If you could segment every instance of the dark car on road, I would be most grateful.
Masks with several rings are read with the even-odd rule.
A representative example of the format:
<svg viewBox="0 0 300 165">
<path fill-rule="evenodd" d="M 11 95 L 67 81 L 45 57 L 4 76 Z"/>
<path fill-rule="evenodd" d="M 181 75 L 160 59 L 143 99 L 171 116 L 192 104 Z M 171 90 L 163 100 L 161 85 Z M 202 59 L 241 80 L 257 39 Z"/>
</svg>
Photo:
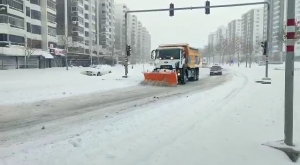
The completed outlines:
<svg viewBox="0 0 300 165">
<path fill-rule="evenodd" d="M 222 70 L 224 69 L 220 66 L 214 65 L 216 66 L 212 66 L 210 69 L 210 73 L 211 77 L 213 75 L 222 75 Z"/>
</svg>

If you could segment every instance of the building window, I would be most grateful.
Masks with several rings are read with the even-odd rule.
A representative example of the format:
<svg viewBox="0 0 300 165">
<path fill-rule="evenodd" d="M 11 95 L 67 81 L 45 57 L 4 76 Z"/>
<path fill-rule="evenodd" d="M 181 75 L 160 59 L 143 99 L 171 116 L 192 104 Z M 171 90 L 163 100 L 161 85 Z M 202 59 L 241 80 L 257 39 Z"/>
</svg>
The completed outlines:
<svg viewBox="0 0 300 165">
<path fill-rule="evenodd" d="M 30 13 L 31 11 L 29 7 L 26 7 L 26 16 L 30 17 Z"/>
<path fill-rule="evenodd" d="M 74 32 L 80 32 L 78 33 L 83 34 L 84 32 L 84 28 L 83 27 L 75 26 L 72 28 L 73 33 Z"/>
<path fill-rule="evenodd" d="M 56 2 L 55 2 L 52 0 L 47 0 L 47 7 L 51 9 L 56 11 Z"/>
<path fill-rule="evenodd" d="M 55 37 L 56 37 L 56 28 L 55 28 L 48 26 L 48 35 Z"/>
<path fill-rule="evenodd" d="M 40 0 L 30 0 L 31 5 L 32 4 L 35 4 L 40 6 Z"/>
<path fill-rule="evenodd" d="M 27 22 L 27 32 L 30 32 L 31 34 L 31 24 Z"/>
<path fill-rule="evenodd" d="M 35 25 L 31 25 L 33 35 L 34 34 L 39 34 L 40 36 L 41 32 L 41 26 Z"/>
<path fill-rule="evenodd" d="M 81 17 L 77 17 L 73 16 L 71 20 L 73 21 L 77 21 L 81 23 L 82 24 L 84 24 L 84 19 Z"/>
<path fill-rule="evenodd" d="M 80 12 L 78 13 L 83 14 L 83 8 L 79 7 L 77 7 L 73 6 L 71 9 L 72 12 Z"/>
<path fill-rule="evenodd" d="M 23 8 L 24 10 L 23 5 L 23 1 L 21 0 L 0 0 L 0 4 L 9 5 L 10 8 L 18 10 L 22 12 L 23 12 Z"/>
<path fill-rule="evenodd" d="M 48 22 L 55 23 L 56 23 L 56 16 L 48 12 L 47 14 L 47 18 Z"/>
<path fill-rule="evenodd" d="M 41 20 L 41 15 L 40 11 L 32 10 L 31 11 L 31 17 L 32 19 Z"/>
<path fill-rule="evenodd" d="M 24 29 L 24 20 L 16 17 L 5 15 L 0 15 L 0 23 L 4 23 L 8 24 L 9 23 L 11 27 L 20 28 L 20 29 Z"/>
<path fill-rule="evenodd" d="M 85 10 L 89 10 L 88 4 L 87 6 L 85 3 L 84 8 Z"/>
</svg>

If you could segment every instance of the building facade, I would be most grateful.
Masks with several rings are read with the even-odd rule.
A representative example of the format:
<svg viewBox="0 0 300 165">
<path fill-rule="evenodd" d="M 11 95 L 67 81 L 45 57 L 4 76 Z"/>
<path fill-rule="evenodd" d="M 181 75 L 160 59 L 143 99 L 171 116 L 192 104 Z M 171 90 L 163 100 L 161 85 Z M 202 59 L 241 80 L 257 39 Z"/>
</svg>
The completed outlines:
<svg viewBox="0 0 300 165">
<path fill-rule="evenodd" d="M 116 49 L 120 51 L 119 56 L 120 54 L 119 59 L 121 61 L 125 60 L 121 57 L 124 57 L 126 53 L 126 49 L 125 34 L 125 12 L 129 10 L 127 6 L 124 4 L 115 4 L 115 45 Z M 127 32 L 127 40 L 130 41 L 130 29 L 128 25 Z M 129 20 L 127 20 L 127 21 L 129 25 Z"/>
<path fill-rule="evenodd" d="M 241 43 L 240 45 L 241 37 L 241 20 L 239 19 L 235 19 L 237 20 L 232 20 L 232 21 L 228 23 L 227 28 L 227 33 L 226 38 L 229 44 L 228 45 L 230 48 L 228 53 L 235 58 L 237 58 L 238 54 L 240 54 L 240 50 Z"/>
<path fill-rule="evenodd" d="M 100 44 L 102 47 L 106 52 L 107 53 L 112 51 L 112 49 L 115 49 L 115 7 L 114 0 L 99 0 L 99 11 L 98 15 L 100 16 L 99 27 Z"/>
<path fill-rule="evenodd" d="M 270 52 L 271 50 L 270 59 L 271 60 L 279 60 L 282 56 L 282 52 L 284 52 L 285 51 L 283 38 L 282 34 L 284 31 L 285 17 L 286 17 L 285 10 L 286 3 L 285 0 L 272 0 L 274 1 L 270 1 L 271 6 L 270 10 L 271 14 L 271 28 L 268 28 L 267 22 L 268 16 L 267 10 L 267 6 L 265 4 L 264 11 L 264 27 L 263 29 L 264 33 L 264 37 L 263 35 L 264 40 L 267 40 L 267 27 L 271 35 L 270 41 L 271 45 Z"/>
<path fill-rule="evenodd" d="M 147 30 L 138 19 L 135 15 L 129 14 L 128 13 L 127 20 L 127 44 L 131 46 L 132 49 L 131 56 L 129 59 L 131 63 L 138 63 L 146 60 L 146 61 L 150 59 L 151 43 L 151 37 L 148 31 Z M 115 4 L 115 29 L 116 39 L 115 43 L 117 51 L 118 50 L 120 50 L 120 55 L 119 59 L 120 61 L 124 61 L 123 57 L 125 57 L 126 53 L 125 30 L 126 32 L 125 25 L 125 12 L 129 10 L 127 6 L 124 4 Z"/>
<path fill-rule="evenodd" d="M 50 55 L 44 55 L 49 53 L 48 47 L 55 47 L 57 43 L 56 28 L 56 0 L 49 0 L 45 1 L 35 0 L 30 1 L 26 0 L 0 0 L 0 9 L 1 7 L 0 16 L 0 69 L 8 69 L 28 67 L 33 68 L 50 67 L 51 63 L 49 61 L 45 62 L 46 58 L 54 58 Z"/>
<path fill-rule="evenodd" d="M 91 65 L 96 58 L 97 53 L 96 52 L 97 48 L 96 41 L 97 34 L 96 36 L 96 0 L 62 0 L 57 2 L 56 9 L 57 7 L 57 20 L 58 48 L 64 49 L 68 49 L 68 60 L 69 65 L 79 65 L 86 66 Z M 65 4 L 67 10 L 65 12 Z M 67 14 L 67 16 L 64 15 Z M 67 20 L 64 19 L 67 18 Z"/>
<path fill-rule="evenodd" d="M 259 56 L 262 57 L 261 48 L 261 42 L 263 41 L 264 17 L 264 9 L 262 8 L 255 8 L 257 9 L 252 9 L 250 10 L 246 13 L 242 15 L 241 22 L 241 34 L 242 42 L 241 40 L 242 45 L 241 47 L 244 60 L 248 59 L 249 58 L 255 58 Z"/>
<path fill-rule="evenodd" d="M 129 30 L 130 41 L 127 42 L 130 43 L 132 49 L 131 53 L 130 62 L 133 63 L 137 63 L 139 58 L 138 55 L 138 20 L 136 15 L 128 15 L 129 20 L 128 24 Z"/>
</svg>

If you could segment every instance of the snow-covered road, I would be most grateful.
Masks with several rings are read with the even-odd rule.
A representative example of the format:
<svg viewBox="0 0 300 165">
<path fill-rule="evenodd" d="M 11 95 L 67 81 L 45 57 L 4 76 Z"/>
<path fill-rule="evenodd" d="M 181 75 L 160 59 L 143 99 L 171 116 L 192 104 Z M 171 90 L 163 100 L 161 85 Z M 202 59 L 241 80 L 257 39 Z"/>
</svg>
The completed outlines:
<svg viewBox="0 0 300 165">
<path fill-rule="evenodd" d="M 192 165 L 204 164 L 211 165 L 227 164 L 234 165 L 249 165 L 258 164 L 287 165 L 292 164 L 285 154 L 276 150 L 260 145 L 265 142 L 279 140 L 283 137 L 283 107 L 282 70 L 274 70 L 270 66 L 271 85 L 262 85 L 254 82 L 263 77 L 264 67 L 245 68 L 229 67 L 228 73 L 222 76 L 205 77 L 199 81 L 175 88 L 151 87 L 131 87 L 131 89 L 117 89 L 118 93 L 111 91 L 78 96 L 23 105 L 19 107 L 13 106 L 6 106 L 11 110 L 1 114 L 0 119 L 0 165 L 18 164 L 23 165 L 80 165 L 84 164 L 91 165 L 164 165 L 168 164 L 177 165 L 187 164 Z M 299 126 L 300 122 L 299 111 L 295 111 L 295 140 L 300 138 Z M 299 98 L 300 88 L 295 86 L 295 99 Z M 295 81 L 300 83 L 300 73 L 295 73 Z M 294 109 L 300 109 L 300 104 L 296 104 Z M 194 90 L 198 92 L 190 92 Z"/>
<path fill-rule="evenodd" d="M 138 86 L 134 86 L 127 88 L 122 88 L 83 95 L 37 102 L 25 104 L 10 105 L 2 106 L 4 110 L 0 110 L 1 115 L 0 116 L 0 130 L 2 133 L 0 136 L 0 144 L 5 145 L 23 142 L 22 140 L 28 140 L 32 139 L 34 134 L 44 136 L 45 131 L 41 132 L 40 130 L 43 126 L 47 127 L 47 132 L 54 128 L 53 131 L 57 131 L 57 127 L 64 125 L 69 125 L 70 123 L 78 122 L 78 120 L 90 120 L 91 117 L 96 118 L 94 117 L 101 118 L 112 117 L 119 113 L 124 113 L 132 110 L 132 108 L 141 107 L 150 104 L 157 104 L 157 103 L 174 97 L 178 97 L 193 92 L 197 92 L 211 89 L 222 84 L 231 79 L 233 75 L 226 73 L 222 76 L 209 77 L 206 72 L 206 77 L 203 77 L 199 82 L 192 82 L 182 86 L 178 86 L 177 88 L 169 87 Z"/>
</svg>

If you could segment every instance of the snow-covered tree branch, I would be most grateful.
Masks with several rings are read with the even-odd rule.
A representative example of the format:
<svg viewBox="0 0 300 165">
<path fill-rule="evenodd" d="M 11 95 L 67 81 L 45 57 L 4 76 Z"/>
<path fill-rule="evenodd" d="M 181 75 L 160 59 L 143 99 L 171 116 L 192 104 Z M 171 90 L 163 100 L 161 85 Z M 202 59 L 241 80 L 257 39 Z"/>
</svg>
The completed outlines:
<svg viewBox="0 0 300 165">
<path fill-rule="evenodd" d="M 27 38 L 25 38 L 24 52 L 25 60 L 25 65 L 26 69 L 28 65 L 28 61 L 31 56 L 36 50 L 38 45 L 38 41 L 33 39 Z"/>
</svg>

